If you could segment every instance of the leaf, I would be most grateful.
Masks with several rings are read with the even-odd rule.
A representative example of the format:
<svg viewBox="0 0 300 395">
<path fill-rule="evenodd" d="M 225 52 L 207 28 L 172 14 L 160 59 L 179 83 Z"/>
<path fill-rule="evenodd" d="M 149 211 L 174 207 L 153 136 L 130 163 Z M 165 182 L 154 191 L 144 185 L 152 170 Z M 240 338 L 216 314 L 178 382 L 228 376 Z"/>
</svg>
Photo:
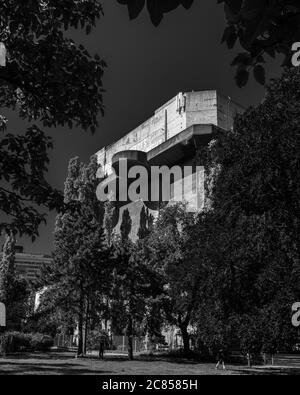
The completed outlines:
<svg viewBox="0 0 300 395">
<path fill-rule="evenodd" d="M 128 3 L 128 7 L 129 15 L 130 19 L 136 19 L 143 9 L 145 5 L 145 0 L 132 0 L 132 1 Z"/>
<path fill-rule="evenodd" d="M 264 68 L 262 65 L 258 65 L 254 67 L 253 73 L 255 78 L 257 82 L 258 82 L 262 85 L 264 85 L 266 81 L 265 69 Z"/>
<path fill-rule="evenodd" d="M 237 84 L 239 88 L 240 88 L 244 87 L 247 83 L 249 79 L 249 71 L 243 68 L 244 69 L 238 69 L 238 70 L 235 77 L 236 81 Z"/>
<path fill-rule="evenodd" d="M 188 9 L 193 5 L 193 1 L 195 0 L 182 0 L 181 2 L 183 7 L 186 9 Z"/>
<path fill-rule="evenodd" d="M 221 41 L 222 43 L 226 42 L 229 49 L 232 49 L 234 46 L 237 40 L 238 36 L 236 33 L 234 25 L 229 25 L 225 30 Z"/>
<path fill-rule="evenodd" d="M 266 7 L 266 0 L 245 0 L 242 7 L 241 12 L 242 16 L 246 19 L 250 20 L 254 20 L 262 14 L 263 14 Z"/>
<path fill-rule="evenodd" d="M 155 26 L 159 25 L 163 18 L 164 13 L 170 12 L 175 9 L 179 6 L 182 5 L 185 9 L 189 9 L 193 4 L 194 0 L 147 0 L 147 8 L 152 22 Z M 129 13 L 130 19 L 135 19 L 141 12 L 145 6 L 146 0 L 118 0 L 119 3 L 123 5 L 127 5 Z"/>
<path fill-rule="evenodd" d="M 231 2 L 227 1 L 225 3 L 224 9 L 227 20 L 230 23 L 234 23 L 238 22 L 239 16 L 239 12 L 242 4 L 242 0 L 236 0 Z"/>
<path fill-rule="evenodd" d="M 90 34 L 92 29 L 91 25 L 87 25 L 86 28 L 86 34 L 89 35 Z"/>
</svg>

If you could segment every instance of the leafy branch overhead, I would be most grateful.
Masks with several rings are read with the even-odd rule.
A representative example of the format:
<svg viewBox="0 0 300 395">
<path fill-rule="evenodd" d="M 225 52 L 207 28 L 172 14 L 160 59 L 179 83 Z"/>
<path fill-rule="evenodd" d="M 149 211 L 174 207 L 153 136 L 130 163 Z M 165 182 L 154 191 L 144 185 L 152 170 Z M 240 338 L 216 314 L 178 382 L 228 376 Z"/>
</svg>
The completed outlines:
<svg viewBox="0 0 300 395">
<path fill-rule="evenodd" d="M 226 43 L 229 49 L 233 48 L 238 44 L 242 48 L 242 52 L 237 55 L 231 64 L 237 68 L 236 77 L 237 84 L 241 87 L 247 84 L 251 70 L 256 80 L 261 84 L 265 84 L 266 78 L 264 65 L 266 61 L 266 55 L 273 58 L 277 55 L 284 55 L 284 66 L 290 65 L 291 53 L 292 44 L 300 41 L 300 5 L 298 0 L 280 0 L 276 1 L 262 0 L 217 0 L 218 3 L 223 3 L 227 21 L 227 25 L 223 35 L 222 42 Z M 127 5 L 129 10 L 130 18 L 136 18 L 146 5 L 151 17 L 153 24 L 157 26 L 161 21 L 164 14 L 176 8 L 181 5 L 188 9 L 195 2 L 191 0 L 182 1 L 178 0 L 168 0 L 166 1 L 154 0 L 118 0 L 119 3 Z"/>
<path fill-rule="evenodd" d="M 25 119 L 34 120 L 40 119 L 45 126 L 67 125 L 71 127 L 75 124 L 85 129 L 91 128 L 94 132 L 97 125 L 97 114 L 103 111 L 102 93 L 102 77 L 105 64 L 97 55 L 93 57 L 82 45 L 78 45 L 64 34 L 66 29 L 81 27 L 89 33 L 102 12 L 101 4 L 97 1 L 52 0 L 47 2 L 37 1 L 29 1 L 12 0 L 0 2 L 0 41 L 4 43 L 7 49 L 8 57 L 7 67 L 0 68 L 0 106 L 14 108 L 18 107 L 20 116 Z"/>
<path fill-rule="evenodd" d="M 13 229 L 18 230 L 21 235 L 26 234 L 32 236 L 33 240 L 37 235 L 37 229 L 41 222 L 45 222 L 45 214 L 39 212 L 38 207 L 42 205 L 51 210 L 55 208 L 59 209 L 63 209 L 63 198 L 60 192 L 52 188 L 46 180 L 44 175 L 47 171 L 47 166 L 49 161 L 48 157 L 47 150 L 52 148 L 52 143 L 50 138 L 46 136 L 38 127 L 33 126 L 28 128 L 24 135 L 14 135 L 10 133 L 6 133 L 0 141 L 0 178 L 1 182 L 0 193 L 0 209 L 5 214 L 7 221 L 1 220 L 0 229 Z"/>
<path fill-rule="evenodd" d="M 156 26 L 158 26 L 163 18 L 164 13 L 170 12 L 176 8 L 181 5 L 186 9 L 190 8 L 193 3 L 193 0 L 163 0 L 165 1 L 157 0 L 118 0 L 118 2 L 124 5 L 127 5 L 129 13 L 130 18 L 133 19 L 139 16 L 139 15 L 144 8 L 146 6 L 151 18 L 152 23 Z"/>
<path fill-rule="evenodd" d="M 96 131 L 98 114 L 104 112 L 102 79 L 105 66 L 105 62 L 97 55 L 91 55 L 84 47 L 70 38 L 69 30 L 79 28 L 89 35 L 103 11 L 99 0 L 39 0 L 0 0 L 0 41 L 1 45 L 0 88 L 0 107 L 19 112 L 20 117 L 26 122 L 39 122 L 40 128 L 32 123 L 23 134 L 17 135 L 7 132 L 7 119 L 0 114 L 0 130 L 1 134 L 0 147 L 0 202 L 1 218 L 0 229 L 13 229 L 21 234 L 25 233 L 33 238 L 37 236 L 40 223 L 45 220 L 45 215 L 39 211 L 39 205 L 50 209 L 62 209 L 64 196 L 49 185 L 45 177 L 48 165 L 48 152 L 52 147 L 51 139 L 44 134 L 40 127 L 76 126 L 85 130 Z"/>
</svg>

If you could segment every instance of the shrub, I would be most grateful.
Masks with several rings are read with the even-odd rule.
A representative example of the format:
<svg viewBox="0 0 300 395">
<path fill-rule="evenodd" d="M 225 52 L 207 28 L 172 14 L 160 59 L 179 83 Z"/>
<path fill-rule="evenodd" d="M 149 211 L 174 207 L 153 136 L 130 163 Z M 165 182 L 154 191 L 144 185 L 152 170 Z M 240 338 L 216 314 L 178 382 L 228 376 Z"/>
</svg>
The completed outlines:
<svg viewBox="0 0 300 395">
<path fill-rule="evenodd" d="M 50 349 L 54 344 L 53 339 L 49 336 L 37 333 L 35 334 L 29 334 L 31 333 L 26 334 L 18 332 L 7 332 L 2 334 L 0 338 L 0 354 L 6 354 L 18 352 L 23 351 L 46 351 Z"/>
<path fill-rule="evenodd" d="M 1 345 L 0 349 L 2 354 L 11 353 L 12 353 L 25 350 L 29 348 L 30 342 L 30 336 L 27 334 L 25 334 L 17 332 L 7 332 L 3 334 L 2 334 L 0 340 Z"/>
<path fill-rule="evenodd" d="M 101 336 L 104 336 L 105 338 L 105 349 L 110 349 L 109 339 L 107 335 L 104 331 L 98 330 L 93 330 L 88 333 L 87 344 L 87 349 L 90 350 L 99 350 Z"/>
<path fill-rule="evenodd" d="M 44 335 L 39 333 L 35 334 L 33 334 L 31 335 L 30 344 L 30 349 L 33 351 L 46 351 L 50 349 L 53 345 L 54 343 L 52 337 L 48 335 Z"/>
</svg>

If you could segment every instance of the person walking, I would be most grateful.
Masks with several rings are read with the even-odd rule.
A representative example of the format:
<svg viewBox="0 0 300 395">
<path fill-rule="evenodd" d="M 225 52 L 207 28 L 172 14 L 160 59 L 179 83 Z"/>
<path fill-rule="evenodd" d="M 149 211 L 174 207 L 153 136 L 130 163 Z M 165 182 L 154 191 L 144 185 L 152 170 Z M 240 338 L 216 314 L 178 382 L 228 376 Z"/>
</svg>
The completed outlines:
<svg viewBox="0 0 300 395">
<path fill-rule="evenodd" d="M 217 363 L 215 368 L 217 371 L 219 367 L 222 363 L 223 370 L 226 370 L 225 362 L 225 358 L 224 351 L 221 347 L 221 349 L 219 349 L 217 356 Z"/>
</svg>

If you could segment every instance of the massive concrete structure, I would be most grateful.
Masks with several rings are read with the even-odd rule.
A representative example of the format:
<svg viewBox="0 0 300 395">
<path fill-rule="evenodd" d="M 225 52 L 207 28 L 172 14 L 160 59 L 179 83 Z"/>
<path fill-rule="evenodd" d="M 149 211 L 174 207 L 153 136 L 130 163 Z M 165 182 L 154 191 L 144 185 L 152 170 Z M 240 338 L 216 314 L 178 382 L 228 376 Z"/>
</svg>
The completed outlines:
<svg viewBox="0 0 300 395">
<path fill-rule="evenodd" d="M 114 171 L 118 172 L 117 162 L 121 159 L 127 159 L 132 163 L 144 163 L 147 167 L 167 165 L 169 168 L 175 165 L 184 166 L 193 166 L 194 170 L 190 184 L 190 190 L 185 192 L 184 199 L 193 210 L 201 210 L 204 204 L 204 172 L 196 168 L 196 155 L 198 150 L 210 141 L 215 130 L 219 129 L 228 130 L 232 128 L 235 115 L 243 112 L 243 108 L 229 98 L 223 97 L 215 90 L 195 92 L 180 93 L 158 109 L 152 117 L 122 138 L 108 146 L 103 148 L 97 153 L 98 160 L 107 176 L 111 175 Z M 124 208 L 128 209 L 133 220 L 132 232 L 131 236 L 135 239 L 139 225 L 139 213 L 144 203 L 140 201 L 135 203 L 129 202 L 120 206 L 120 219 Z M 170 193 L 172 199 L 176 200 L 174 184 Z M 119 220 L 117 228 L 121 225 Z"/>
</svg>

